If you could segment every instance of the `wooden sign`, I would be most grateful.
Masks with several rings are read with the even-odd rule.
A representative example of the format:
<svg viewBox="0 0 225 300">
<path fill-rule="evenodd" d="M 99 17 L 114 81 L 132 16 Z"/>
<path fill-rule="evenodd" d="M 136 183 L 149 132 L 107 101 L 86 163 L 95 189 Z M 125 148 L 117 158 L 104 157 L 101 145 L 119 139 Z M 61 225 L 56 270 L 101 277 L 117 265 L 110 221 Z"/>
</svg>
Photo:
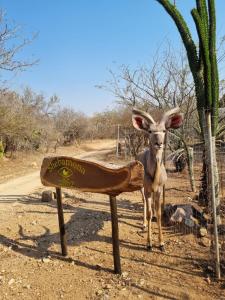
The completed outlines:
<svg viewBox="0 0 225 300">
<path fill-rule="evenodd" d="M 135 161 L 121 168 L 107 168 L 106 166 L 98 164 L 94 162 L 82 160 L 64 156 L 58 157 L 48 157 L 44 158 L 41 168 L 41 180 L 43 185 L 56 187 L 56 194 L 59 225 L 62 255 L 67 256 L 66 232 L 65 228 L 62 204 L 62 198 L 61 187 L 76 189 L 86 192 L 90 192 L 108 194 L 109 196 L 111 213 L 112 233 L 113 256 L 114 260 L 114 272 L 121 275 L 119 240 L 119 235 L 116 194 L 117 195 L 123 192 L 129 192 L 141 189 L 143 185 L 144 173 L 143 165 L 139 162 Z"/>
<path fill-rule="evenodd" d="M 87 192 L 102 193 L 112 195 L 116 195 L 123 192 L 129 192 L 140 189 L 143 184 L 143 165 L 139 162 L 135 161 L 124 167 L 118 168 L 108 168 L 103 165 L 98 164 L 94 162 L 82 160 L 64 156 L 58 157 L 48 157 L 44 158 L 41 169 L 41 178 L 42 184 L 46 186 L 63 187 L 72 189 L 76 189 Z"/>
</svg>

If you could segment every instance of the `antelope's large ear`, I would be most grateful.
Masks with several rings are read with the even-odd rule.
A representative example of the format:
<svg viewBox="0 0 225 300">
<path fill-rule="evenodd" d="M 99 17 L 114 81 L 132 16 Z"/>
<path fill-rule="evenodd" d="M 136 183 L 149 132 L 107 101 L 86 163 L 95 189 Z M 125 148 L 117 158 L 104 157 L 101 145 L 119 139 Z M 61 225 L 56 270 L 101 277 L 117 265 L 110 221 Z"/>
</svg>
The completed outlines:
<svg viewBox="0 0 225 300">
<path fill-rule="evenodd" d="M 132 111 L 132 118 L 133 126 L 138 130 L 148 131 L 150 124 L 155 124 L 155 122 L 153 118 L 147 113 L 142 111 L 135 108 Z"/>
<path fill-rule="evenodd" d="M 164 113 L 161 123 L 162 121 L 165 125 L 166 129 L 170 129 L 170 128 L 174 129 L 178 129 L 183 123 L 183 114 L 178 111 L 180 111 L 179 107 L 177 107 L 175 108 L 170 110 L 165 113 Z"/>
</svg>

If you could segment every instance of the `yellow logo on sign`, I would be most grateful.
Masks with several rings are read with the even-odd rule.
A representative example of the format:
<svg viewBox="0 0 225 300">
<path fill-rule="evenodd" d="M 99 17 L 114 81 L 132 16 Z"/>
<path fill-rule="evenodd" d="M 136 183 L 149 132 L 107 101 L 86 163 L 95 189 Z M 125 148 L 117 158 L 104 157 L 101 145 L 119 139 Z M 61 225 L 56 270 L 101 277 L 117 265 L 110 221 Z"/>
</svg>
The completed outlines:
<svg viewBox="0 0 225 300">
<path fill-rule="evenodd" d="M 65 178 L 69 178 L 73 173 L 72 170 L 66 167 L 63 167 L 59 169 L 58 172 L 59 175 Z"/>
</svg>

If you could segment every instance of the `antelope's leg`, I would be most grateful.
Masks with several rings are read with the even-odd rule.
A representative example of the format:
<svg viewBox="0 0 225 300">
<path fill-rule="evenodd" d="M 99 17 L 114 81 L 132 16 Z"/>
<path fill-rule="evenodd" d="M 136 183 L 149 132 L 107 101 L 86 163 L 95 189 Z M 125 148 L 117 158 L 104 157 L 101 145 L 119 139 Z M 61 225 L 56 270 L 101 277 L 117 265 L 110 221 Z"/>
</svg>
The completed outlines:
<svg viewBox="0 0 225 300">
<path fill-rule="evenodd" d="M 144 208 L 143 211 L 143 229 L 145 229 L 147 224 L 147 220 L 146 213 L 147 213 L 146 208 L 146 200 L 144 190 L 144 188 L 143 188 L 139 191 L 141 191 L 143 203 Z"/>
<path fill-rule="evenodd" d="M 161 194 L 160 192 L 156 192 L 154 196 L 155 197 L 155 201 L 157 214 L 157 219 L 159 234 L 159 246 L 161 251 L 164 251 L 164 246 L 162 230 L 161 219 L 161 205 L 160 194 Z"/>
<path fill-rule="evenodd" d="M 146 193 L 145 192 L 145 196 L 147 207 L 147 220 L 148 224 L 147 239 L 147 248 L 150 252 L 152 249 L 152 240 L 151 223 L 152 215 L 152 211 L 151 200 L 152 202 L 151 193 L 150 195 Z"/>
<path fill-rule="evenodd" d="M 152 221 L 155 222 L 157 221 L 156 210 L 156 203 L 157 199 L 155 199 L 155 193 L 153 193 L 152 196 Z"/>
</svg>

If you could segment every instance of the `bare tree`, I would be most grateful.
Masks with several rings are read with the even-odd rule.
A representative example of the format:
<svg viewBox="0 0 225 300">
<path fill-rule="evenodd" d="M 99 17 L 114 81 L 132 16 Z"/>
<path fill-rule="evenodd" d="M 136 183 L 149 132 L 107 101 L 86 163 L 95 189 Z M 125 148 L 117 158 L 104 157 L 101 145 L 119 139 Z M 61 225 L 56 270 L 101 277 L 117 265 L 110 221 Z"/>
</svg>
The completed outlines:
<svg viewBox="0 0 225 300">
<path fill-rule="evenodd" d="M 6 19 L 6 15 L 4 11 L 0 9 L 0 69 L 6 71 L 16 71 L 20 70 L 20 71 L 24 70 L 29 67 L 30 67 L 38 62 L 38 60 L 22 60 L 18 54 L 28 45 L 36 38 L 37 34 L 35 34 L 30 38 L 22 38 L 22 30 L 21 26 L 14 25 L 9 23 Z"/>
<path fill-rule="evenodd" d="M 170 109 L 174 107 L 179 106 L 184 114 L 184 123 L 180 129 L 169 134 L 170 144 L 172 144 L 171 150 L 180 154 L 176 157 L 180 157 L 181 151 L 185 154 L 185 159 L 188 164 L 192 190 L 195 189 L 194 184 L 193 171 L 191 167 L 191 152 L 190 146 L 197 141 L 189 137 L 194 136 L 193 123 L 198 127 L 198 117 L 196 107 L 194 85 L 186 57 L 182 49 L 178 54 L 169 44 L 167 48 L 164 52 L 158 52 L 153 59 L 153 63 L 151 67 L 141 66 L 133 70 L 127 66 L 121 66 L 119 76 L 110 70 L 111 79 L 106 86 L 99 86 L 105 88 L 112 92 L 117 98 L 119 103 L 129 107 L 135 106 L 153 115 L 154 119 L 160 119 L 160 111 Z"/>
<path fill-rule="evenodd" d="M 146 65 L 137 67 L 133 70 L 127 66 L 121 66 L 118 75 L 110 69 L 111 78 L 106 85 L 98 86 L 100 88 L 104 88 L 110 91 L 117 97 L 117 101 L 122 104 L 128 106 L 140 106 L 141 109 L 152 110 L 152 108 L 169 108 L 177 106 L 175 105 L 181 106 L 186 101 L 186 97 L 193 93 L 194 88 L 189 68 L 184 53 L 180 51 L 177 55 L 175 50 L 168 46 L 166 51 L 162 53 L 158 52 L 153 59 L 153 63 L 151 67 L 145 66 Z"/>
</svg>

